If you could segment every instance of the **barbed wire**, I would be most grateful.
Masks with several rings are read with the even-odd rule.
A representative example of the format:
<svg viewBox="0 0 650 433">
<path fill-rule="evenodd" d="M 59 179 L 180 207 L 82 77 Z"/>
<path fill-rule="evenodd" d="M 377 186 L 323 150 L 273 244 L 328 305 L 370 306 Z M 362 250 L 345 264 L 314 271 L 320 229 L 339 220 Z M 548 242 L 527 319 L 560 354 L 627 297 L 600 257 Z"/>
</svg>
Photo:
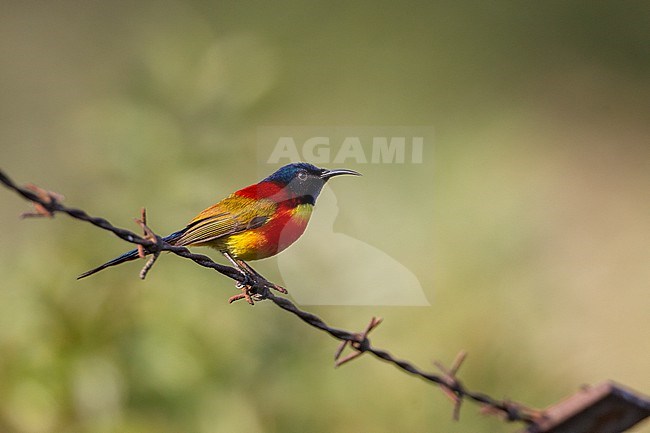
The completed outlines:
<svg viewBox="0 0 650 433">
<path fill-rule="evenodd" d="M 502 417 L 505 421 L 535 424 L 544 419 L 544 413 L 509 400 L 497 399 L 483 393 L 472 391 L 466 388 L 457 377 L 458 371 L 466 357 L 466 352 L 460 351 L 449 369 L 439 362 L 434 363 L 441 373 L 437 374 L 421 370 L 408 361 L 397 358 L 386 350 L 372 346 L 368 336 L 383 320 L 374 316 L 363 332 L 354 332 L 331 327 L 315 314 L 300 309 L 288 299 L 276 295 L 270 290 L 276 286 L 260 275 L 244 275 L 235 268 L 217 263 L 207 256 L 190 252 L 187 248 L 169 244 L 156 234 L 147 226 L 145 209 L 142 210 L 141 217 L 135 221 L 144 230 L 142 236 L 129 230 L 117 227 L 104 218 L 91 216 L 83 210 L 69 207 L 62 204 L 63 196 L 57 193 L 45 190 L 33 184 L 28 184 L 24 187 L 18 186 L 0 169 L 0 182 L 34 204 L 34 212 L 23 213 L 20 217 L 53 217 L 57 212 L 64 213 L 75 219 L 87 222 L 110 232 L 130 243 L 136 244 L 141 257 L 150 256 L 140 273 L 140 277 L 144 279 L 161 252 L 168 251 L 192 261 L 201 266 L 212 269 L 234 280 L 237 288 L 241 289 L 244 294 L 231 297 L 229 301 L 245 298 L 250 302 L 268 300 L 280 308 L 293 314 L 307 324 L 327 333 L 341 342 L 335 353 L 335 366 L 338 367 L 357 358 L 365 353 L 370 353 L 379 359 L 393 365 L 403 371 L 439 386 L 453 402 L 453 419 L 458 420 L 462 402 L 467 399 L 481 405 L 483 413 Z M 348 346 L 351 350 L 345 357 L 343 354 Z"/>
</svg>

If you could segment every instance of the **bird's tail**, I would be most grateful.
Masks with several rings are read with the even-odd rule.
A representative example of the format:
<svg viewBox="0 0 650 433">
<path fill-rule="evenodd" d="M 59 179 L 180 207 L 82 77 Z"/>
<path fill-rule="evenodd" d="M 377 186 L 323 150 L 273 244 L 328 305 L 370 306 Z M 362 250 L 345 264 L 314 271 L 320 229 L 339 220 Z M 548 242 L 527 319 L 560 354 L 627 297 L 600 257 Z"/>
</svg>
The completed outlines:
<svg viewBox="0 0 650 433">
<path fill-rule="evenodd" d="M 137 259 L 139 257 L 137 249 L 133 249 L 97 267 L 83 273 L 77 277 L 78 280 L 89 276 L 109 267 L 115 266 L 123 263 Z M 172 243 L 182 235 L 185 230 L 181 230 L 170 235 L 162 239 L 168 243 Z"/>
<path fill-rule="evenodd" d="M 81 279 L 87 277 L 108 267 L 115 266 L 128 261 L 135 260 L 138 256 L 138 252 L 136 248 L 119 256 L 97 267 L 83 273 L 76 278 Z"/>
</svg>

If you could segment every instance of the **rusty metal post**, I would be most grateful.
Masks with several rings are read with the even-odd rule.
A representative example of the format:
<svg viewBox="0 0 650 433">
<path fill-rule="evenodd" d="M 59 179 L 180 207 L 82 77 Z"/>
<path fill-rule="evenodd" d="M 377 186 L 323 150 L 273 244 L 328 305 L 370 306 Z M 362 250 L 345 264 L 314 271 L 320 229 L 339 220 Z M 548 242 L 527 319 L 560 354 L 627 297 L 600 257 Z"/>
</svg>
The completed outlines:
<svg viewBox="0 0 650 433">
<path fill-rule="evenodd" d="M 642 421 L 650 415 L 650 398 L 614 382 L 609 381 L 593 386 L 585 387 L 577 393 L 543 411 L 542 417 L 520 433 L 616 433 L 623 432 Z"/>
</svg>

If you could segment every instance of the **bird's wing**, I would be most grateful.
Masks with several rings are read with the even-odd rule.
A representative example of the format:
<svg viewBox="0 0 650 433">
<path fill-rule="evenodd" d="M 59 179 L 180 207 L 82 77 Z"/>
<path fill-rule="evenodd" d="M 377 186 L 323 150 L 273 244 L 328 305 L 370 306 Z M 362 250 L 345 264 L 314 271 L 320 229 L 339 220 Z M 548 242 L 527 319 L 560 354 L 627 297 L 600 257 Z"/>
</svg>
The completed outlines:
<svg viewBox="0 0 650 433">
<path fill-rule="evenodd" d="M 191 221 L 175 244 L 180 246 L 202 244 L 236 233 L 260 227 L 268 222 L 273 215 L 277 206 L 274 201 L 262 199 L 254 199 L 236 196 L 231 196 L 204 210 Z"/>
</svg>

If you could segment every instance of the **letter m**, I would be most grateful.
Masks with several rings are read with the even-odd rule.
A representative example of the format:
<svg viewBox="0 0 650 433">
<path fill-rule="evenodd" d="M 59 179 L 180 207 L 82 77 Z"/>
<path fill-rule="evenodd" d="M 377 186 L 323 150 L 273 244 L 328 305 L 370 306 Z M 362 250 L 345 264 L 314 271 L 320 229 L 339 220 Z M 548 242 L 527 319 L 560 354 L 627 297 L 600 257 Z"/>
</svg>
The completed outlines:
<svg viewBox="0 0 650 433">
<path fill-rule="evenodd" d="M 390 137 L 390 142 L 388 137 L 373 137 L 373 141 L 371 163 L 404 163 L 405 159 L 406 137 Z"/>
</svg>

